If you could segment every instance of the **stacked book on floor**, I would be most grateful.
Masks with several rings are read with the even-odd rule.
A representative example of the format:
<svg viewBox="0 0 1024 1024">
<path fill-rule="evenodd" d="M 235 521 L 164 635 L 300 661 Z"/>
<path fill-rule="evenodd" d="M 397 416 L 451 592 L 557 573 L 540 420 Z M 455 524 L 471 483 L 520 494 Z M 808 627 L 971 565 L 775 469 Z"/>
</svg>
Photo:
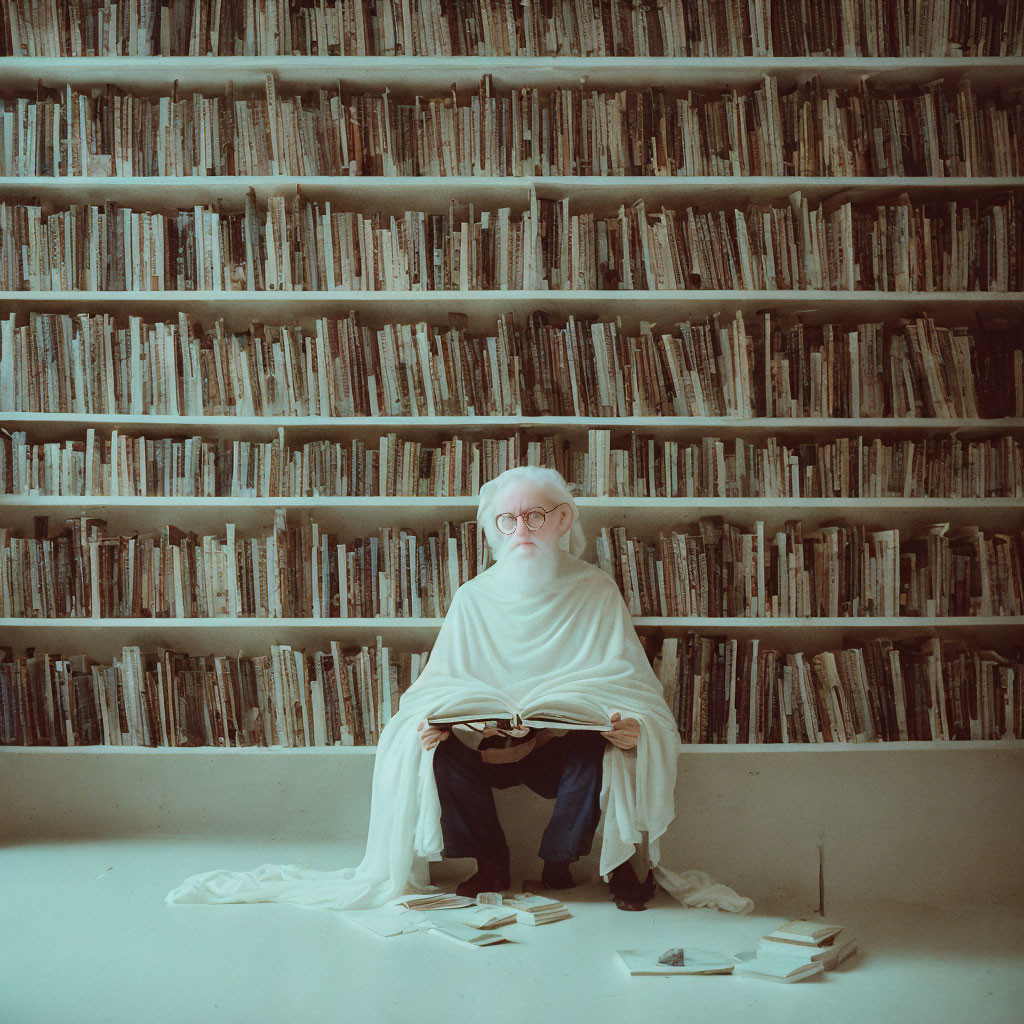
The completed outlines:
<svg viewBox="0 0 1024 1024">
<path fill-rule="evenodd" d="M 787 983 L 797 982 L 834 968 L 856 951 L 856 942 L 841 926 L 799 919 L 788 922 L 760 940 L 756 951 L 737 954 L 734 974 Z"/>
<path fill-rule="evenodd" d="M 349 912 L 347 916 L 381 937 L 391 937 L 396 935 L 428 930 L 473 946 L 484 946 L 508 941 L 507 937 L 497 930 L 504 926 L 515 923 L 537 926 L 566 919 L 572 916 L 565 904 L 557 900 L 530 894 L 504 895 L 497 893 L 481 893 L 476 899 L 443 892 L 418 896 L 406 897 L 383 909 Z"/>
<path fill-rule="evenodd" d="M 571 913 L 564 903 L 557 900 L 542 896 L 525 894 L 518 896 L 505 898 L 503 902 L 504 910 L 514 910 L 516 923 L 534 925 L 540 925 L 557 922 L 572 917 Z"/>
<path fill-rule="evenodd" d="M 428 909 L 427 914 L 433 926 L 431 931 L 474 946 L 481 946 L 507 941 L 507 937 L 496 930 L 503 926 L 514 923 L 534 925 L 548 924 L 571 917 L 569 910 L 562 902 L 545 897 L 526 894 L 505 896 L 495 893 L 481 893 L 476 900 L 468 900 L 466 907 Z"/>
</svg>

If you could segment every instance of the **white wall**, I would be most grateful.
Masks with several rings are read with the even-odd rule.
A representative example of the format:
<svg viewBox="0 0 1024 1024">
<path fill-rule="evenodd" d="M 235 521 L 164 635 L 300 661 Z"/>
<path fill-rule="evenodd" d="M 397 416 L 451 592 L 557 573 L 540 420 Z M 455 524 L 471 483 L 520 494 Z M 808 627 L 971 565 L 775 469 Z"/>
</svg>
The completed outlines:
<svg viewBox="0 0 1024 1024">
<path fill-rule="evenodd" d="M 818 845 L 823 845 L 826 909 L 829 899 L 876 898 L 918 901 L 1024 901 L 1024 872 L 1019 867 L 1024 841 L 1024 749 L 857 750 L 840 751 L 689 753 L 681 756 L 675 820 L 663 842 L 665 864 L 679 869 L 700 868 L 755 899 L 784 894 L 818 906 Z M 353 752 L 0 750 L 0 842 L 29 842 L 40 838 L 134 834 L 264 835 L 274 837 L 350 840 L 361 848 L 368 817 L 373 754 Z M 535 851 L 551 805 L 523 789 L 497 793 L 502 820 L 521 824 L 512 840 L 515 871 L 532 878 L 540 868 Z M 596 872 L 596 854 L 590 854 L 579 873 Z M 466 863 L 455 863 L 455 876 L 465 875 Z"/>
</svg>

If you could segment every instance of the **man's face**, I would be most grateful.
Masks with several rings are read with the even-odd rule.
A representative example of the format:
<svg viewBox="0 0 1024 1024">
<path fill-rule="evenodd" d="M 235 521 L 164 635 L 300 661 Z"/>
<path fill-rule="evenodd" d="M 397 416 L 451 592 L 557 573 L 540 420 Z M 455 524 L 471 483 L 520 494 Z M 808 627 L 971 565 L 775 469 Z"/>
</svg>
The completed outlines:
<svg viewBox="0 0 1024 1024">
<path fill-rule="evenodd" d="M 507 537 L 507 552 L 523 558 L 531 558 L 552 554 L 557 547 L 561 535 L 565 532 L 569 511 L 568 506 L 561 504 L 548 513 L 542 527 L 532 531 L 528 529 L 523 513 L 536 509 L 547 511 L 558 503 L 530 481 L 518 480 L 510 484 L 502 494 L 496 505 L 495 515 L 506 512 L 519 516 L 514 532 Z"/>
</svg>

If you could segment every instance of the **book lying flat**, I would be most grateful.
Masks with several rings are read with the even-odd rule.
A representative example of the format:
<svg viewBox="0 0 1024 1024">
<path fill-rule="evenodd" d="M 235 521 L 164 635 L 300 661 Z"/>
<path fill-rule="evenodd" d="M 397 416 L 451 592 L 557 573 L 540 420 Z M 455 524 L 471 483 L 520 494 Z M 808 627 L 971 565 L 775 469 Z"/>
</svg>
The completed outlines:
<svg viewBox="0 0 1024 1024">
<path fill-rule="evenodd" d="M 796 919 L 781 926 L 764 937 L 777 942 L 806 946 L 820 946 L 831 944 L 839 933 L 843 930 L 843 926 L 811 921 L 803 919 Z"/>
<path fill-rule="evenodd" d="M 728 974 L 733 972 L 735 965 L 734 959 L 726 954 L 708 950 L 686 947 L 684 951 L 684 965 L 666 965 L 658 962 L 663 950 L 618 950 L 617 953 L 631 976 Z"/>
<path fill-rule="evenodd" d="M 422 930 L 425 926 L 425 922 L 416 920 L 416 915 L 411 914 L 408 910 L 396 912 L 396 908 L 387 907 L 374 909 L 344 912 L 344 917 L 381 937 L 387 938 Z"/>
<path fill-rule="evenodd" d="M 449 893 L 440 892 L 419 896 L 411 896 L 399 901 L 398 905 L 411 910 L 420 911 L 441 910 L 474 906 L 476 901 L 471 898 Z"/>
<path fill-rule="evenodd" d="M 504 935 L 495 931 L 486 931 L 455 922 L 443 925 L 439 925 L 431 929 L 431 932 L 472 946 L 480 947 L 509 941 Z"/>
<path fill-rule="evenodd" d="M 781 958 L 788 957 L 795 962 L 821 962 L 826 971 L 832 970 L 856 951 L 856 941 L 852 936 L 844 934 L 841 939 L 836 940 L 830 945 L 815 947 L 789 943 L 783 943 L 765 937 L 759 941 L 758 954 Z"/>
<path fill-rule="evenodd" d="M 517 923 L 540 925 L 566 919 L 572 916 L 565 904 L 560 901 L 541 896 L 531 895 L 522 895 L 504 899 L 503 909 L 507 911 L 515 911 Z"/>
<path fill-rule="evenodd" d="M 443 928 L 455 923 L 476 929 L 487 930 L 498 928 L 516 921 L 516 911 L 500 906 L 482 906 L 474 904 L 466 907 L 437 910 L 427 910 L 425 917 Z"/>
<path fill-rule="evenodd" d="M 855 940 L 844 936 L 842 943 L 838 941 L 830 947 L 820 961 L 826 971 L 832 970 L 845 961 L 857 951 L 857 944 Z"/>
<path fill-rule="evenodd" d="M 736 954 L 735 959 L 737 963 L 734 974 L 781 983 L 794 983 L 822 973 L 824 969 L 820 962 L 809 961 L 799 962 L 790 957 L 778 957 L 763 955 L 760 949 L 756 954 L 752 951 Z"/>
</svg>

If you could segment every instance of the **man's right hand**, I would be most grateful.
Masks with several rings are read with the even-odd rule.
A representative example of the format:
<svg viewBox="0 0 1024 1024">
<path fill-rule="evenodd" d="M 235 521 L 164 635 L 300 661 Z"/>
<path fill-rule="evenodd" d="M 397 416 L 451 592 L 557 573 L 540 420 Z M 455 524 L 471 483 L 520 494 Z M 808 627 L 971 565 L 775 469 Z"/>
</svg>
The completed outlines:
<svg viewBox="0 0 1024 1024">
<path fill-rule="evenodd" d="M 431 725 L 426 719 L 419 724 L 418 729 L 420 736 L 420 743 L 424 750 L 431 750 L 441 742 L 449 738 L 452 730 Z"/>
</svg>

